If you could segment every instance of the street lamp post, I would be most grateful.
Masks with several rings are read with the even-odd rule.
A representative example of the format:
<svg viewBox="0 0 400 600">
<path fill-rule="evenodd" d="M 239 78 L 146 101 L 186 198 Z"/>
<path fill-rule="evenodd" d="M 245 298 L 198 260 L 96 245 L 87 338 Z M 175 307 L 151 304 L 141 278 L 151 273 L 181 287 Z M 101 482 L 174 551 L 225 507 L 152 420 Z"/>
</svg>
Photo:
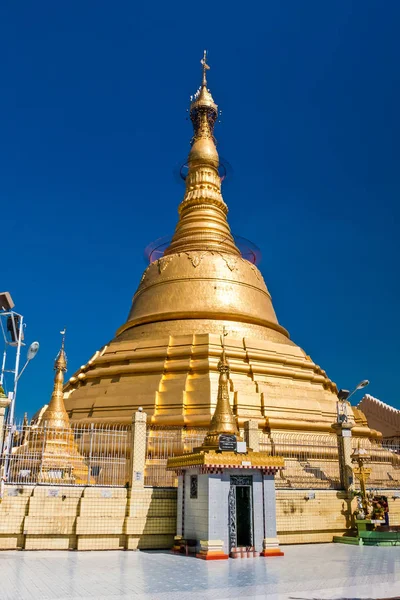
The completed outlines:
<svg viewBox="0 0 400 600">
<path fill-rule="evenodd" d="M 17 342 L 14 375 L 14 382 L 13 389 L 9 411 L 7 419 L 8 425 L 12 426 L 14 422 L 15 407 L 15 403 L 19 378 L 19 369 L 21 350 L 22 343 L 23 337 L 23 329 L 24 325 L 23 320 L 23 315 L 20 316 L 19 325 L 18 338 Z"/>
<path fill-rule="evenodd" d="M 338 393 L 337 410 L 337 422 L 340 423 L 347 422 L 348 418 L 347 411 L 347 406 L 349 399 L 354 393 L 360 389 L 364 388 L 369 384 L 369 380 L 363 380 L 353 389 L 352 393 L 344 389 L 340 389 Z"/>
<path fill-rule="evenodd" d="M 7 421 L 7 426 L 8 432 L 5 444 L 6 446 L 6 455 L 4 467 L 4 476 L 7 480 L 9 470 L 10 460 L 12 449 L 12 441 L 13 431 L 16 393 L 18 382 L 22 374 L 29 363 L 36 355 L 39 349 L 39 342 L 33 342 L 28 349 L 26 363 L 20 372 L 18 372 L 19 366 L 19 355 L 16 363 L 16 367 L 14 381 L 14 387 L 13 396 L 11 400 L 9 413 Z"/>
<path fill-rule="evenodd" d="M 337 417 L 336 422 L 331 426 L 336 431 L 338 447 L 338 456 L 339 460 L 341 485 L 346 492 L 350 493 L 353 486 L 353 472 L 351 456 L 352 446 L 351 440 L 352 436 L 352 429 L 354 424 L 351 420 L 349 423 L 347 410 L 348 404 L 348 399 L 358 390 L 367 386 L 369 382 L 366 380 L 362 380 L 351 393 L 347 390 L 340 389 L 338 393 L 337 410 Z"/>
<path fill-rule="evenodd" d="M 2 391 L 6 381 L 6 374 L 13 374 L 12 391 L 8 391 L 8 397 L 10 401 L 7 418 L 7 423 L 8 433 L 6 441 L 6 456 L 3 476 L 7 477 L 11 453 L 12 437 L 14 421 L 16 397 L 19 379 L 29 363 L 36 355 L 39 349 L 39 342 L 33 342 L 29 347 L 25 364 L 20 371 L 21 346 L 23 346 L 24 332 L 25 325 L 23 316 L 13 310 L 14 304 L 10 294 L 7 291 L 0 294 L 0 326 L 4 341 L 4 349 L 0 374 L 0 387 Z M 16 348 L 14 365 L 8 369 L 7 356 L 7 352 L 10 347 Z"/>
</svg>

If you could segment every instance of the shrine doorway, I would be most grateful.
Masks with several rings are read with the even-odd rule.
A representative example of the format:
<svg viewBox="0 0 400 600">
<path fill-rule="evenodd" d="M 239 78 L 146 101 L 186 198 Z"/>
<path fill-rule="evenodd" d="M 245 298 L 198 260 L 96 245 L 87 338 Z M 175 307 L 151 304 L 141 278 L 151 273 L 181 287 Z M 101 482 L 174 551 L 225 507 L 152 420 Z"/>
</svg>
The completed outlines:
<svg viewBox="0 0 400 600">
<path fill-rule="evenodd" d="M 229 513 L 230 529 L 230 547 L 252 547 L 254 543 L 253 510 L 253 480 L 252 476 L 231 476 L 230 481 Z"/>
</svg>

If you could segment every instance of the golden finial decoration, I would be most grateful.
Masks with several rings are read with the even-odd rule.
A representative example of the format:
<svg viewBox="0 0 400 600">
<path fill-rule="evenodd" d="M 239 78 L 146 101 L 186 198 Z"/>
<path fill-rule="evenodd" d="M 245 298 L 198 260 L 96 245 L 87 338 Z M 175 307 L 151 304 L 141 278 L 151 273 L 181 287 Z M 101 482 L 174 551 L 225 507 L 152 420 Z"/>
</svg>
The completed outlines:
<svg viewBox="0 0 400 600">
<path fill-rule="evenodd" d="M 68 371 L 67 370 L 67 359 L 65 351 L 65 342 L 66 328 L 63 328 L 65 329 L 59 332 L 62 336 L 61 348 L 57 356 L 55 361 L 54 370 L 60 370 L 64 372 Z"/>
<path fill-rule="evenodd" d="M 215 145 L 215 140 L 213 134 L 214 125 L 218 116 L 218 107 L 213 98 L 207 86 L 207 70 L 211 69 L 207 61 L 207 52 L 205 49 L 203 56 L 200 62 L 202 66 L 202 84 L 191 99 L 190 112 L 190 116 L 194 130 L 194 135 L 191 142 L 193 146 L 197 139 L 204 137 L 212 140 Z M 217 159 L 217 167 L 219 163 L 218 154 L 214 145 L 214 149 Z M 189 162 L 193 153 L 193 152 L 189 154 Z"/>
<path fill-rule="evenodd" d="M 224 324 L 222 335 L 220 336 L 220 340 L 222 348 L 222 352 L 220 360 L 218 364 L 218 369 L 221 373 L 221 369 L 227 369 L 228 377 L 229 380 L 229 374 L 230 370 L 229 363 L 226 357 L 225 350 L 225 338 L 228 334 L 228 332 Z"/>
<path fill-rule="evenodd" d="M 64 375 L 67 369 L 67 359 L 65 351 L 65 339 L 66 329 L 60 332 L 62 338 L 61 347 L 55 360 L 54 369 L 56 372 L 54 379 L 54 383 L 52 395 L 48 406 L 42 417 L 42 422 L 46 424 L 46 426 L 56 428 L 69 428 L 70 426 L 69 418 L 64 405 L 63 395 Z"/>
<path fill-rule="evenodd" d="M 203 73 L 202 86 L 207 86 L 207 82 L 206 73 L 210 68 L 210 67 L 207 63 L 207 50 L 204 50 L 203 58 L 202 58 L 200 62 L 201 62 L 203 69 Z"/>
</svg>

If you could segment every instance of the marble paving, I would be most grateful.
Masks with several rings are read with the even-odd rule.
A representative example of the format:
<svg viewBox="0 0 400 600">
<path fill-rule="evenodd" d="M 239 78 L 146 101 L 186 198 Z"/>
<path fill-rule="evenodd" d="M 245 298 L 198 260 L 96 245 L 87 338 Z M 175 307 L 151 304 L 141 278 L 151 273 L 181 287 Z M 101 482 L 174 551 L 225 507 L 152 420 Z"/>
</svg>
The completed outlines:
<svg viewBox="0 0 400 600">
<path fill-rule="evenodd" d="M 285 557 L 248 559 L 208 562 L 189 557 L 161 552 L 52 552 L 48 551 L 0 552 L 0 600 L 70 600 L 74 599 L 99 600 L 129 599 L 158 600 L 221 600 L 225 599 L 312 600 L 384 599 L 400 597 L 400 547 L 362 547 L 328 544 L 284 546 Z"/>
</svg>

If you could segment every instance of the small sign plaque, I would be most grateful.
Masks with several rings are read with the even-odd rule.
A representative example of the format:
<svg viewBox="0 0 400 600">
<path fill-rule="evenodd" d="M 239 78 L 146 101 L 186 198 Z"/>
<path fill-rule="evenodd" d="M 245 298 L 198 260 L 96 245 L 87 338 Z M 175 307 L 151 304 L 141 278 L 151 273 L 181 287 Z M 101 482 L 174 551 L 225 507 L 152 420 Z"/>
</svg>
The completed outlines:
<svg viewBox="0 0 400 600">
<path fill-rule="evenodd" d="M 235 435 L 227 435 L 221 434 L 219 437 L 219 449 L 220 451 L 224 451 L 235 452 L 237 448 L 237 440 Z"/>
<path fill-rule="evenodd" d="M 51 497 L 58 497 L 59 495 L 59 489 L 55 488 L 56 489 L 49 489 L 48 492 L 48 496 Z"/>
<path fill-rule="evenodd" d="M 17 496 L 18 494 L 18 490 L 15 488 L 9 488 L 7 491 L 7 495 L 10 496 Z"/>
<path fill-rule="evenodd" d="M 101 491 L 101 497 L 106 498 L 112 498 L 112 490 L 110 489 L 104 489 L 102 490 Z"/>
<path fill-rule="evenodd" d="M 135 481 L 142 481 L 142 472 L 136 471 L 135 470 L 134 475 Z"/>
</svg>

